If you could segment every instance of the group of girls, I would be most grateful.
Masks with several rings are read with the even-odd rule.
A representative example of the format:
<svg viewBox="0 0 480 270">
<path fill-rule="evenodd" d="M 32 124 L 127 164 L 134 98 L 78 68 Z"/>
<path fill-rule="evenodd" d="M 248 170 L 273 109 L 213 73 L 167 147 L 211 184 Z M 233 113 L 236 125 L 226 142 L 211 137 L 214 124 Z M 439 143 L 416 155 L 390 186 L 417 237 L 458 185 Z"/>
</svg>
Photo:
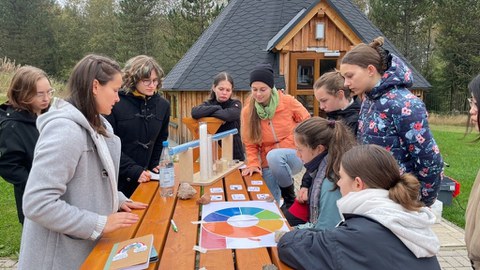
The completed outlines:
<svg viewBox="0 0 480 270">
<path fill-rule="evenodd" d="M 297 229 L 284 234 L 279 241 L 279 258 L 294 268 L 358 269 L 411 268 L 440 269 L 435 256 L 439 248 L 438 240 L 430 229 L 435 217 L 426 207 L 434 203 L 442 176 L 443 161 L 429 128 L 424 104 L 407 89 L 412 85 L 411 72 L 399 58 L 382 48 L 383 39 L 379 38 L 368 44 L 359 44 L 342 58 L 340 70 L 326 73 L 314 84 L 315 96 L 328 118 L 312 117 L 299 101 L 275 88 L 273 68 L 267 64 L 258 64 L 250 74 L 251 94 L 244 107 L 233 96 L 234 84 L 230 75 L 224 72 L 215 76 L 210 99 L 191 110 L 194 118 L 213 116 L 226 121 L 219 131 L 237 128 L 241 132 L 234 137 L 234 159 L 247 160 L 243 175 L 262 174 L 275 200 L 282 203 L 282 209 L 291 225 L 303 225 L 314 230 Z M 53 91 L 45 72 L 32 67 L 23 67 L 16 74 L 8 91 L 8 102 L 0 107 L 0 164 L 13 165 L 14 169 L 0 173 L 8 181 L 14 184 L 19 220 L 24 224 L 19 269 L 28 269 L 40 265 L 50 269 L 62 269 L 80 265 L 101 234 L 129 226 L 139 220 L 130 210 L 147 206 L 128 199 L 139 183 L 150 180 L 150 171 L 157 171 L 162 142 L 168 139 L 169 103 L 158 94 L 164 72 L 150 56 L 138 56 L 129 60 L 122 71 L 116 61 L 97 55 L 88 55 L 75 66 L 67 85 L 68 97 L 50 102 Z M 475 228 L 478 217 L 478 195 L 473 194 L 478 185 L 478 178 L 468 207 L 466 233 L 474 239 L 479 234 Z M 471 118 L 478 122 L 479 77 L 471 85 Z M 478 241 L 468 240 L 469 254 L 477 269 L 480 255 Z M 303 165 L 306 169 L 300 189 L 295 193 L 293 176 L 301 170 Z M 29 130 L 30 137 L 23 141 L 4 134 L 23 132 L 19 129 Z"/>
</svg>

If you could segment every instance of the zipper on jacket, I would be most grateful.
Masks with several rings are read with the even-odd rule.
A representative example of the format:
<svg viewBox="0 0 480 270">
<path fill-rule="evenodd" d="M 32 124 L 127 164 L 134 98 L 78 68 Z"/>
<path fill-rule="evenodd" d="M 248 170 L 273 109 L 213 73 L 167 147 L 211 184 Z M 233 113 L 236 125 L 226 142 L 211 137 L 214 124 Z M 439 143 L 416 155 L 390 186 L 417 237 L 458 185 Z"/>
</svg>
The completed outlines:
<svg viewBox="0 0 480 270">
<path fill-rule="evenodd" d="M 269 120 L 269 125 L 271 128 L 272 132 L 275 142 L 277 148 L 280 148 L 278 139 L 274 129 L 272 120 Z"/>
</svg>

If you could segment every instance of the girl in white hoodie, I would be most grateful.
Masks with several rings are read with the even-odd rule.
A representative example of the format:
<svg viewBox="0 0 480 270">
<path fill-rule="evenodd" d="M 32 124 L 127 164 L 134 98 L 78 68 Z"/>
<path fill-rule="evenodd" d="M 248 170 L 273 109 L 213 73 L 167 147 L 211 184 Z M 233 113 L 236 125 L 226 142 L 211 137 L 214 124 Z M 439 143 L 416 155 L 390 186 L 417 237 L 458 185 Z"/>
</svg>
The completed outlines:
<svg viewBox="0 0 480 270">
<path fill-rule="evenodd" d="M 363 145 L 354 147 L 345 153 L 342 159 L 338 184 L 343 197 L 336 202 L 344 220 L 333 230 L 321 231 L 295 230 L 287 233 L 279 240 L 278 247 L 280 259 L 295 269 L 441 269 L 435 255 L 439 250 L 440 245 L 438 239 L 431 229 L 435 219 L 434 214 L 420 202 L 418 194 L 420 187 L 418 180 L 411 174 L 400 175 L 398 166 L 392 155 L 383 148 L 375 145 Z"/>
</svg>

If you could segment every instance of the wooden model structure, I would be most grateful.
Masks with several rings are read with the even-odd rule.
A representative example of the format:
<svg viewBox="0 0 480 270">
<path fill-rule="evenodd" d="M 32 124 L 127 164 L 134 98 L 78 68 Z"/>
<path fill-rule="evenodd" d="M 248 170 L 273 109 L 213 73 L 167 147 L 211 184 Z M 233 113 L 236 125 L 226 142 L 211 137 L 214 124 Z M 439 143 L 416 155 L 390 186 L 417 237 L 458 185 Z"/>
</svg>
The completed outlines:
<svg viewBox="0 0 480 270">
<path fill-rule="evenodd" d="M 170 153 L 172 155 L 178 154 L 179 162 L 178 178 L 180 182 L 186 182 L 192 185 L 199 185 L 203 186 L 212 184 L 222 178 L 229 173 L 243 165 L 243 161 L 233 160 L 233 135 L 237 134 L 238 130 L 234 129 L 213 135 L 207 134 L 207 123 L 203 122 L 198 122 L 198 135 L 199 139 L 176 146 L 171 148 Z M 194 173 L 194 149 L 199 148 L 200 156 L 199 160 L 200 164 L 200 172 Z M 218 140 L 222 141 L 221 159 L 217 158 L 218 148 Z"/>
</svg>

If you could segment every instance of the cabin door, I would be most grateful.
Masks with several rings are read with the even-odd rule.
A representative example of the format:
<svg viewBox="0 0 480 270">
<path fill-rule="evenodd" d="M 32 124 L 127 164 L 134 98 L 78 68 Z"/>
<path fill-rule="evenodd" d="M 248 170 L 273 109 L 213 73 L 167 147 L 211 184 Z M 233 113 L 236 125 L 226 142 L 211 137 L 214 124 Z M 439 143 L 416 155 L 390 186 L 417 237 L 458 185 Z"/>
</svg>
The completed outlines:
<svg viewBox="0 0 480 270">
<path fill-rule="evenodd" d="M 319 110 L 319 105 L 314 96 L 313 89 L 314 82 L 323 74 L 336 68 L 338 63 L 337 58 L 324 58 L 323 53 L 308 52 L 304 53 L 291 53 L 290 57 L 289 78 L 288 86 L 289 94 L 294 96 L 305 106 L 312 116 L 324 116 Z"/>
</svg>

